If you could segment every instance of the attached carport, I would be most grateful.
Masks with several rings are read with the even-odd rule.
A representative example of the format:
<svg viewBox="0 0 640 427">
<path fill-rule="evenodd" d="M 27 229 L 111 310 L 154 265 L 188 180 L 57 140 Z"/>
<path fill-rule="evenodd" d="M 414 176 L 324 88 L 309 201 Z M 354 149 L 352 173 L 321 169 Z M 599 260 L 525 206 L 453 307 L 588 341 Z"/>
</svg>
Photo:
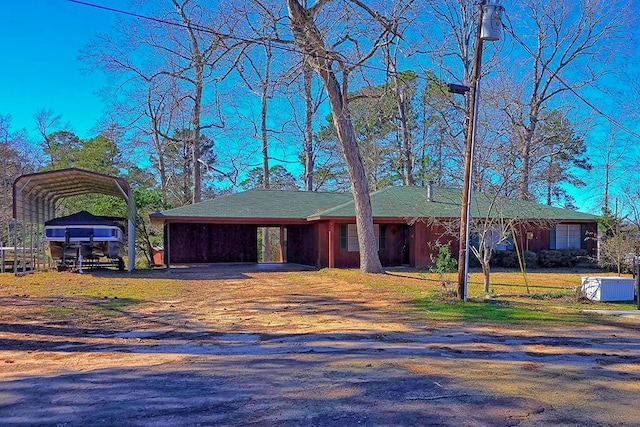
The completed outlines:
<svg viewBox="0 0 640 427">
<path fill-rule="evenodd" d="M 323 246 L 328 235 L 326 225 L 310 222 L 308 217 L 351 200 L 351 195 L 347 193 L 330 193 L 295 191 L 263 190 L 255 189 L 243 192 L 225 195 L 206 201 L 151 214 L 151 221 L 155 224 L 162 225 L 164 230 L 165 265 L 179 264 L 259 262 L 257 232 L 259 228 L 279 229 L 279 242 L 280 262 L 319 266 L 328 264 L 322 257 L 328 256 Z"/>
<path fill-rule="evenodd" d="M 243 220 L 236 220 L 232 222 L 211 220 L 207 221 L 196 218 L 162 218 L 162 223 L 156 214 L 152 216 L 154 223 L 163 224 L 164 234 L 164 265 L 169 268 L 173 265 L 195 264 L 230 263 L 257 263 L 264 262 L 309 264 L 315 266 L 315 257 L 305 252 L 299 246 L 301 230 L 315 230 L 316 225 L 283 219 L 275 220 L 271 218 L 258 218 L 254 221 Z M 265 233 L 265 229 L 277 230 L 279 235 L 275 239 L 279 254 L 277 258 L 268 260 L 259 257 L 258 250 L 258 229 Z"/>
<path fill-rule="evenodd" d="M 103 194 L 121 198 L 127 203 L 128 247 L 128 270 L 132 271 L 135 264 L 135 204 L 130 186 L 126 180 L 122 178 L 98 173 L 76 168 L 70 168 L 23 175 L 15 180 L 13 186 L 13 217 L 15 221 L 30 225 L 29 229 L 33 230 L 33 225 L 43 226 L 45 222 L 56 217 L 56 203 L 65 198 L 87 194 Z M 29 240 L 33 241 L 33 237 Z"/>
</svg>

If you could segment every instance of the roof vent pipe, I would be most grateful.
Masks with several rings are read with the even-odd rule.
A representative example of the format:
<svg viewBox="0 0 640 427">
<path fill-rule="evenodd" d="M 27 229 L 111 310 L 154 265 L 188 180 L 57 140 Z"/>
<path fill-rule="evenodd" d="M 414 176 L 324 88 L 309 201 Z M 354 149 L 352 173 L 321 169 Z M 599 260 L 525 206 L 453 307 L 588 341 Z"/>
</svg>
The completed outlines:
<svg viewBox="0 0 640 427">
<path fill-rule="evenodd" d="M 426 189 L 427 193 L 427 201 L 432 202 L 433 200 L 433 181 L 429 181 L 428 180 Z"/>
</svg>

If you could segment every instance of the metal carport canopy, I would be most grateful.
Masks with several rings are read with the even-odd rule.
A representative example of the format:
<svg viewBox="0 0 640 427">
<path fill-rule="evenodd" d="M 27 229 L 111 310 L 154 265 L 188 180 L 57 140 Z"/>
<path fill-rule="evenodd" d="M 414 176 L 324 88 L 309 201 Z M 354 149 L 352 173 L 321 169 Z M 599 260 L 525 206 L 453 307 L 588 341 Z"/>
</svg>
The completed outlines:
<svg viewBox="0 0 640 427">
<path fill-rule="evenodd" d="M 56 214 L 55 207 L 58 200 L 79 195 L 94 193 L 109 195 L 122 198 L 127 203 L 128 213 L 128 270 L 132 271 L 135 264 L 135 204 L 130 186 L 126 180 L 122 178 L 98 173 L 76 168 L 70 168 L 22 175 L 15 180 L 13 186 L 13 218 L 17 220 L 42 223 L 54 218 Z"/>
</svg>

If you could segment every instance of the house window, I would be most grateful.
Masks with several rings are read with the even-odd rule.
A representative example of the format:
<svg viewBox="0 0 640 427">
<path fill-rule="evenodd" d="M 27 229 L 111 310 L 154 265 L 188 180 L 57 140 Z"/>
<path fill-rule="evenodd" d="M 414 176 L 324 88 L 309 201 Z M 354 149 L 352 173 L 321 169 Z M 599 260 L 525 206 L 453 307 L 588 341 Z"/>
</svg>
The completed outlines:
<svg viewBox="0 0 640 427">
<path fill-rule="evenodd" d="M 348 235 L 347 250 L 350 252 L 359 252 L 359 248 L 357 232 L 356 225 L 354 224 L 348 224 Z"/>
<path fill-rule="evenodd" d="M 350 252 L 359 252 L 359 247 L 357 231 L 356 224 L 349 224 L 345 226 L 343 224 L 340 228 L 341 231 L 340 236 L 340 246 L 342 250 L 346 250 Z M 383 243 L 380 234 L 381 229 L 379 224 L 374 224 L 374 232 L 378 246 L 377 250 L 378 249 L 386 247 L 386 235 L 384 241 L 384 246 L 381 244 Z M 343 246 L 343 227 L 346 228 L 346 241 Z M 384 226 L 383 229 L 384 232 Z"/>
<path fill-rule="evenodd" d="M 489 247 L 496 251 L 503 251 L 513 249 L 513 245 L 509 238 L 504 236 L 504 230 L 500 227 L 495 227 L 489 230 L 488 230 L 486 235 L 487 245 Z"/>
<path fill-rule="evenodd" d="M 581 249 L 581 226 L 578 224 L 560 224 L 555 226 L 555 239 L 556 249 Z"/>
<path fill-rule="evenodd" d="M 487 247 L 495 251 L 499 251 L 514 250 L 513 238 L 510 234 L 505 236 L 505 232 L 502 228 L 498 226 L 494 226 L 486 231 L 485 238 L 485 243 Z M 474 234 L 472 237 L 472 246 L 479 247 L 480 238 L 478 234 Z"/>
</svg>

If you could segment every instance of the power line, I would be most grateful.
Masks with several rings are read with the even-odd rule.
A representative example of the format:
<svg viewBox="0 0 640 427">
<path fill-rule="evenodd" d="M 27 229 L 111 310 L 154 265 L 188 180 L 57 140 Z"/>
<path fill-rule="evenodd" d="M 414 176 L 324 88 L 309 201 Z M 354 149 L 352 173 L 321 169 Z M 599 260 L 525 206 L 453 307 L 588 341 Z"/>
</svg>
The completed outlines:
<svg viewBox="0 0 640 427">
<path fill-rule="evenodd" d="M 183 28 L 192 28 L 198 31 L 211 34 L 221 38 L 225 38 L 238 41 L 245 43 L 251 43 L 266 46 L 268 45 L 276 49 L 300 55 L 309 55 L 298 49 L 286 46 L 286 42 L 282 40 L 271 40 L 275 45 L 259 39 L 253 39 L 224 33 L 195 24 L 187 25 L 183 23 L 149 16 L 80 0 L 67 0 L 69 2 L 110 12 L 167 25 Z M 536 61 L 570 92 L 596 113 L 615 126 L 640 140 L 640 135 L 603 111 L 579 93 L 545 64 L 541 62 L 527 45 L 520 39 L 511 26 L 507 27 L 506 24 L 504 27 L 508 32 L 531 57 Z M 401 74 L 400 72 L 394 72 L 388 69 L 361 63 L 361 67 L 375 71 L 397 76 Z M 416 78 L 426 81 L 433 80 L 426 76 L 416 74 Z M 356 64 L 343 59 L 343 63 L 350 65 Z M 324 59 L 333 59 L 335 58 L 324 57 Z"/>
<path fill-rule="evenodd" d="M 191 28 L 201 32 L 203 32 L 215 35 L 221 38 L 227 38 L 248 43 L 266 44 L 266 43 L 257 41 L 257 40 L 235 36 L 217 31 L 195 24 L 187 25 L 183 23 L 149 16 L 97 4 L 78 0 L 66 0 L 69 2 L 84 6 L 90 7 L 119 14 L 168 25 L 183 28 Z"/>
<path fill-rule="evenodd" d="M 80 5 L 94 8 L 140 19 L 181 28 L 194 29 L 199 32 L 208 33 L 224 39 L 228 39 L 250 44 L 256 44 L 269 47 L 303 56 L 310 56 L 311 54 L 306 53 L 296 48 L 285 46 L 293 42 L 277 39 L 268 39 L 272 43 L 259 39 L 255 39 L 228 34 L 217 31 L 195 24 L 191 24 L 187 25 L 183 23 L 149 16 L 84 1 L 80 0 L 66 0 L 69 2 Z M 363 68 L 385 73 L 395 76 L 401 76 L 401 72 L 394 72 L 388 69 L 366 64 L 358 64 Z M 417 79 L 428 81 L 435 80 L 425 76 L 416 74 Z M 347 65 L 359 65 L 355 62 L 349 61 L 343 58 L 341 62 Z M 329 60 L 335 60 L 334 57 L 314 55 L 313 56 Z"/>
<path fill-rule="evenodd" d="M 183 23 L 149 16 L 124 10 L 101 5 L 80 0 L 66 0 L 69 2 L 140 19 L 181 28 L 191 28 L 201 32 L 212 34 L 218 37 L 234 40 L 245 43 L 259 44 L 265 46 L 270 46 L 276 49 L 300 55 L 309 55 L 293 47 L 288 47 L 284 44 L 289 43 L 282 40 L 271 40 L 272 44 L 260 39 L 253 39 L 224 33 L 195 24 L 187 25 Z M 603 111 L 584 97 L 545 64 L 541 62 L 527 45 L 520 39 L 511 26 L 503 26 L 508 32 L 531 57 L 536 61 L 570 92 L 596 113 L 615 126 L 640 140 L 640 135 Z M 397 76 L 401 74 L 400 72 L 394 72 L 388 69 L 366 64 L 359 64 L 364 68 Z M 426 81 L 433 80 L 426 76 L 416 74 L 416 78 Z M 349 65 L 354 65 L 356 64 L 343 59 L 343 63 Z M 323 57 L 330 60 L 335 58 Z"/>
<path fill-rule="evenodd" d="M 556 73 L 540 60 L 535 54 L 517 35 L 511 26 L 507 28 L 506 24 L 504 27 L 515 40 L 524 48 L 527 53 L 547 71 L 550 73 L 551 77 L 556 79 L 559 82 L 568 90 L 596 113 L 615 126 L 640 140 L 640 135 L 603 111 L 580 94 L 560 77 L 558 73 Z"/>
</svg>

